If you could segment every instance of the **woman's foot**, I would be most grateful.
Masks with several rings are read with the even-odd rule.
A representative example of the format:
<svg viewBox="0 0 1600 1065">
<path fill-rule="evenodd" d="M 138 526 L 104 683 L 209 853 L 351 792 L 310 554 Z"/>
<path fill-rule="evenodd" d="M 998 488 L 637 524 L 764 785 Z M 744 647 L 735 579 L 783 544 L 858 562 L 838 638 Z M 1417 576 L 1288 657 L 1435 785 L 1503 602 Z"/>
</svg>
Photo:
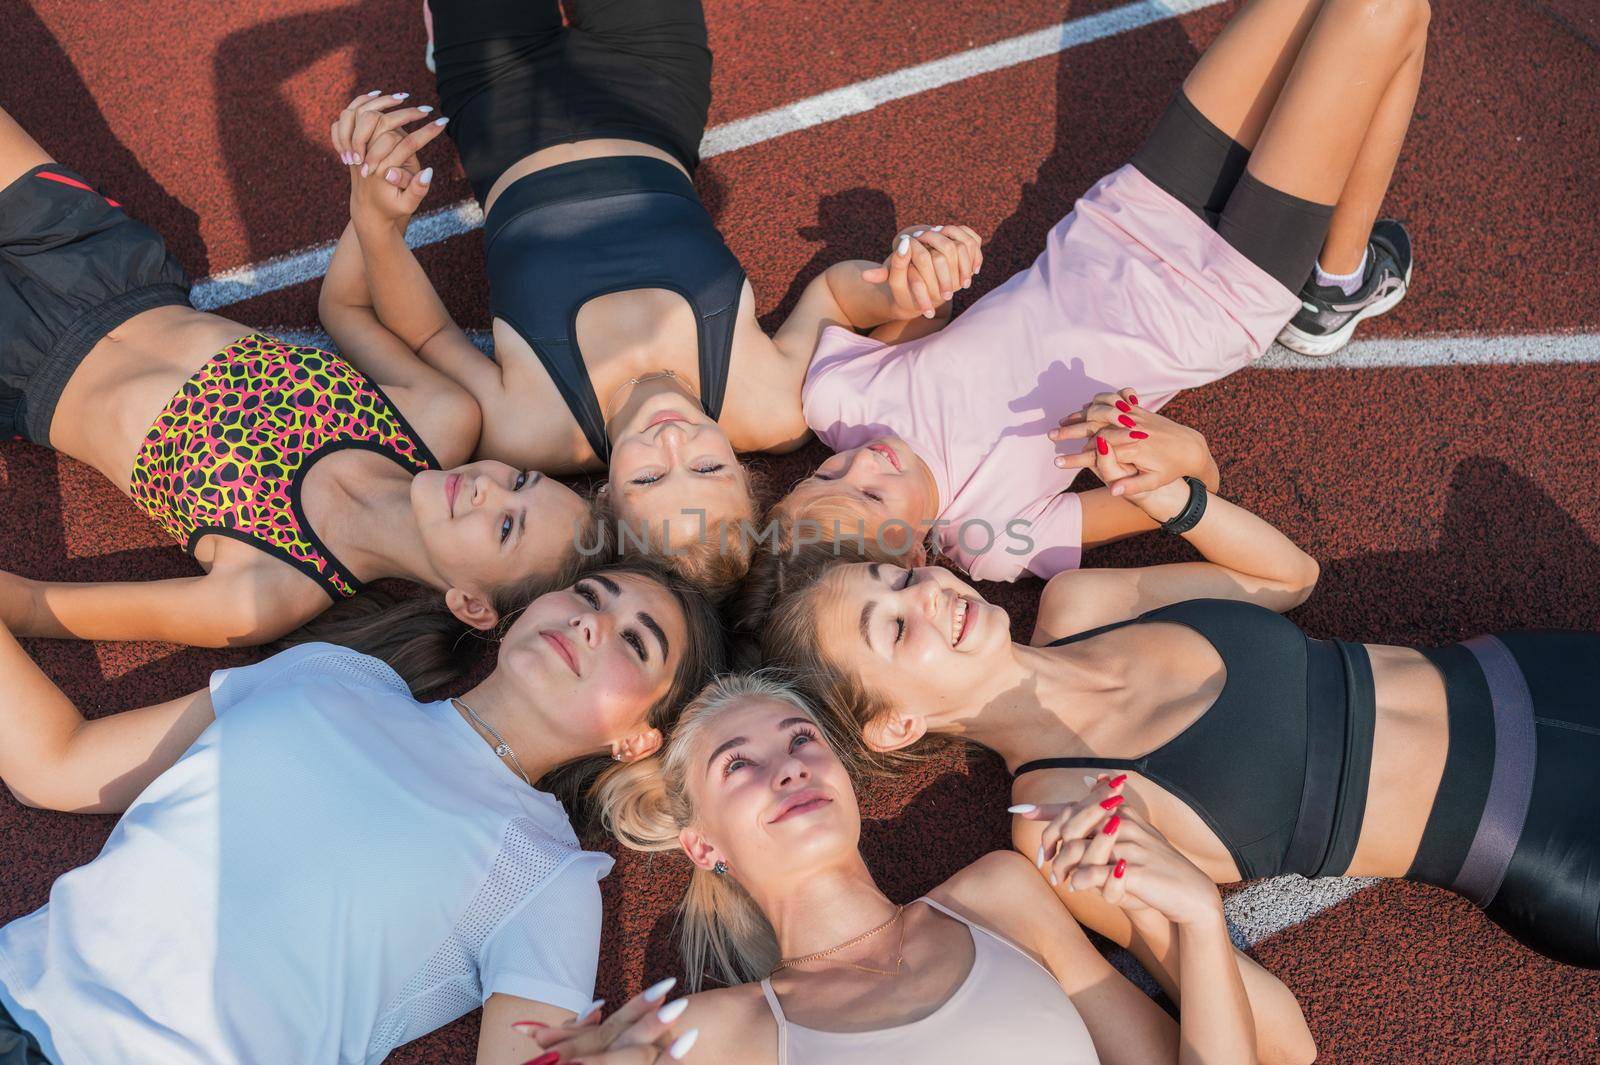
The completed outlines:
<svg viewBox="0 0 1600 1065">
<path fill-rule="evenodd" d="M 1379 219 L 1374 225 L 1368 248 L 1367 271 L 1358 288 L 1348 295 L 1342 288 L 1319 285 L 1314 277 L 1301 289 L 1302 308 L 1278 335 L 1278 342 L 1293 351 L 1310 356 L 1329 356 L 1345 346 L 1361 321 L 1387 312 L 1400 302 L 1407 292 L 1412 270 L 1412 250 L 1409 235 L 1401 223 L 1391 219 Z"/>
</svg>

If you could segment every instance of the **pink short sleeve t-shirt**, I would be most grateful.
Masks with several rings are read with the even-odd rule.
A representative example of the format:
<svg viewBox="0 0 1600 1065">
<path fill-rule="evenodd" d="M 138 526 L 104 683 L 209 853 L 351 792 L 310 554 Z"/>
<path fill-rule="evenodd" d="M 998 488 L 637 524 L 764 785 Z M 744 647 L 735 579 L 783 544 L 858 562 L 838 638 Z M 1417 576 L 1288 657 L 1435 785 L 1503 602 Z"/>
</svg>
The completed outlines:
<svg viewBox="0 0 1600 1065">
<path fill-rule="evenodd" d="M 1298 306 L 1298 298 L 1216 234 L 1204 222 L 1130 165 L 1099 181 L 1047 235 L 1045 248 L 1033 264 L 984 296 L 937 334 L 892 346 L 835 326 L 824 329 L 802 390 L 803 409 L 809 426 L 830 449 L 846 450 L 887 434 L 902 437 L 931 468 L 942 506 L 935 542 L 976 579 L 1010 581 L 1030 572 L 1044 578 L 1079 564 L 1082 540 L 1080 503 L 1067 489 L 1076 471 L 1057 469 L 1054 458 L 1080 449 L 1079 441 L 1051 442 L 1046 433 L 1100 392 L 1132 386 L 1146 408 L 1156 409 L 1182 389 L 1208 383 L 1239 369 L 1263 353 Z"/>
</svg>

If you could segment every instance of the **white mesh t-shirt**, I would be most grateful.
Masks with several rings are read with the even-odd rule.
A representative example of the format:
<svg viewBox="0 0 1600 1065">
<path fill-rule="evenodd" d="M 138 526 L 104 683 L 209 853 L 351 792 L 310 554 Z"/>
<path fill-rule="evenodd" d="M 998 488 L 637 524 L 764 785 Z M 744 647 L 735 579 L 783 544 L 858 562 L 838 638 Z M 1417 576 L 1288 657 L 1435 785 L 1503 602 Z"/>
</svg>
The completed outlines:
<svg viewBox="0 0 1600 1065">
<path fill-rule="evenodd" d="M 397 1046 L 460 1017 L 497 992 L 577 1010 L 591 1001 L 602 917 L 598 882 L 612 867 L 609 856 L 581 850 L 559 802 L 514 777 L 448 701 L 418 704 L 395 673 L 379 660 L 327 644 L 311 644 L 211 678 L 216 720 L 184 755 L 133 801 L 95 860 L 57 879 L 46 906 L 0 929 L 0 1000 L 56 1062 L 182 1065 L 186 1063 L 376 1063 Z"/>
</svg>

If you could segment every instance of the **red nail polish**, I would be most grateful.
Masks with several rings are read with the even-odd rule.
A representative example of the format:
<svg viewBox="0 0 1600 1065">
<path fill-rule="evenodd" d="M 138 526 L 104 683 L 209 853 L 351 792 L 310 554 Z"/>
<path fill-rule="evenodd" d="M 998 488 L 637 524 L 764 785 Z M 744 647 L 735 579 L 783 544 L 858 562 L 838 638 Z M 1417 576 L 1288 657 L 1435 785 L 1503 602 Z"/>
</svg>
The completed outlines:
<svg viewBox="0 0 1600 1065">
<path fill-rule="evenodd" d="M 1110 780 L 1108 786 L 1114 789 L 1121 786 L 1128 779 L 1128 774 L 1123 773 Z"/>
<path fill-rule="evenodd" d="M 1114 814 L 1106 824 L 1103 830 L 1104 834 L 1113 834 L 1120 825 L 1120 816 Z"/>
<path fill-rule="evenodd" d="M 1116 864 L 1113 871 L 1113 877 L 1118 878 L 1124 877 L 1127 863 L 1125 859 L 1119 859 Z"/>
<path fill-rule="evenodd" d="M 1096 437 L 1096 444 L 1099 454 L 1106 455 L 1109 453 L 1109 448 L 1107 442 L 1102 438 Z"/>
<path fill-rule="evenodd" d="M 1137 406 L 1139 402 L 1136 395 L 1131 394 L 1127 397 L 1127 401 L 1132 405 Z"/>
<path fill-rule="evenodd" d="M 1109 810 L 1113 810 L 1125 801 L 1125 797 L 1119 795 L 1106 799 L 1099 804 L 1104 809 Z"/>
<path fill-rule="evenodd" d="M 1117 400 L 1115 403 L 1115 408 L 1124 413 L 1127 413 L 1131 411 L 1129 404 L 1122 400 Z"/>
<path fill-rule="evenodd" d="M 1140 440 L 1148 438 L 1148 434 L 1144 432 L 1136 430 L 1131 430 L 1129 435 L 1131 439 Z"/>
<path fill-rule="evenodd" d="M 547 1028 L 549 1026 L 541 1022 L 533 1021 L 523 1021 L 514 1023 L 511 1027 L 515 1030 L 525 1032 L 530 1032 L 531 1030 Z"/>
<path fill-rule="evenodd" d="M 1118 416 L 1118 422 L 1126 427 L 1132 427 L 1137 423 L 1128 416 L 1124 414 Z"/>
<path fill-rule="evenodd" d="M 556 1065 L 561 1060 L 559 1052 L 551 1051 L 527 1062 L 522 1065 Z"/>
</svg>

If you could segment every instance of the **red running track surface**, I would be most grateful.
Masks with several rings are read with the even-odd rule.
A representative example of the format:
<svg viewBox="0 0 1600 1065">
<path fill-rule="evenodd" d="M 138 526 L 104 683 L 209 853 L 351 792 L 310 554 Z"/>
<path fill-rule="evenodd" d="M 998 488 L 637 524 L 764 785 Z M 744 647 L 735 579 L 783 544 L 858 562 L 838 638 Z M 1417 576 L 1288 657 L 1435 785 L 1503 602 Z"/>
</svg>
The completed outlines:
<svg viewBox="0 0 1600 1065">
<path fill-rule="evenodd" d="M 1320 589 L 1294 617 L 1314 635 L 1408 644 L 1527 624 L 1600 629 L 1600 507 L 1593 442 L 1600 381 L 1588 364 L 1247 371 L 1175 401 L 1169 412 L 1206 432 L 1233 497 L 1277 522 L 1325 564 Z M 352 94 L 374 88 L 432 96 L 416 3 L 383 0 L 128 5 L 12 1 L 0 7 L 7 33 L 0 102 L 52 152 L 161 231 L 196 278 L 334 238 L 345 220 L 345 177 L 323 143 L 327 121 Z M 751 276 L 769 323 L 787 310 L 803 282 L 834 258 L 877 255 L 898 221 L 967 221 L 988 236 L 987 272 L 968 299 L 1025 265 L 1073 198 L 1125 159 L 1234 5 L 1226 3 L 708 160 L 698 184 Z M 1436 5 L 1425 85 L 1387 209 L 1413 227 L 1419 263 L 1408 302 L 1361 335 L 1391 339 L 1600 333 L 1600 272 L 1592 263 L 1600 213 L 1600 17 L 1589 0 L 1444 0 Z M 1252 953 L 1301 997 L 1325 1062 L 1571 1062 L 1600 1060 L 1600 977 L 1538 959 L 1445 891 L 1386 883 L 1265 940 Z M 986 4 L 708 1 L 716 60 L 714 125 L 833 88 L 1108 8 L 1108 2 Z M 83 467 L 26 444 L 0 444 L 2 568 L 43 579 L 144 579 L 196 572 L 114 488 Z M 1005 780 L 993 757 L 953 754 L 868 796 L 867 856 L 891 896 L 909 899 L 1006 839 Z M 33 641 L 29 649 L 89 714 L 112 712 L 203 686 L 211 668 L 254 660 L 256 652 Z M 598 994 L 616 1003 L 676 967 L 669 911 L 686 877 L 681 860 L 623 856 L 605 886 L 609 913 Z M 93 858 L 112 821 L 26 810 L 0 798 L 0 920 L 43 904 L 54 876 Z M 421 253 L 451 308 L 469 328 L 488 325 L 479 237 L 465 233 Z M 307 282 L 226 309 L 250 324 L 314 327 L 316 284 Z M 477 1020 L 470 1018 L 396 1053 L 395 1062 L 470 1062 Z M 1184 557 L 1182 545 L 1150 540 L 1093 553 L 1091 565 L 1128 565 Z M 469 190 L 441 140 L 432 208 L 464 199 Z M 1027 633 L 1038 585 L 985 588 Z M 823 453 L 816 447 L 769 465 L 779 485 L 798 477 Z"/>
</svg>

